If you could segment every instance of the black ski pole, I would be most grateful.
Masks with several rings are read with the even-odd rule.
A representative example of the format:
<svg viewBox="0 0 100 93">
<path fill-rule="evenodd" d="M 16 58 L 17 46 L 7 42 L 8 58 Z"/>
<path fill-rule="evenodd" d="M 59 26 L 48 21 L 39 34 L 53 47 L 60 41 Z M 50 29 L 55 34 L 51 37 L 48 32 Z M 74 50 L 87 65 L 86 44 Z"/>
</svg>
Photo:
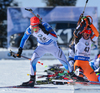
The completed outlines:
<svg viewBox="0 0 100 93">
<path fill-rule="evenodd" d="M 79 25 L 82 17 L 84 16 L 85 9 L 88 2 L 88 0 L 86 0 L 85 6 L 82 14 L 80 15 L 77 25 Z"/>
<path fill-rule="evenodd" d="M 16 53 L 11 50 L 10 49 L 9 56 L 13 56 L 15 59 L 17 57 L 17 53 Z M 20 56 L 26 59 L 30 60 L 32 59 L 22 55 Z M 38 63 L 42 65 L 44 64 L 38 61 L 37 63 Z"/>
<path fill-rule="evenodd" d="M 40 16 L 38 14 L 36 15 L 31 11 L 33 11 L 30 7 L 30 9 L 25 8 L 25 10 L 29 11 L 35 16 L 36 16 L 38 19 L 39 17 L 40 22 L 42 22 L 42 18 L 40 18 Z"/>
<path fill-rule="evenodd" d="M 84 15 L 85 9 L 88 2 L 88 0 L 86 0 L 85 6 L 82 14 Z"/>
</svg>

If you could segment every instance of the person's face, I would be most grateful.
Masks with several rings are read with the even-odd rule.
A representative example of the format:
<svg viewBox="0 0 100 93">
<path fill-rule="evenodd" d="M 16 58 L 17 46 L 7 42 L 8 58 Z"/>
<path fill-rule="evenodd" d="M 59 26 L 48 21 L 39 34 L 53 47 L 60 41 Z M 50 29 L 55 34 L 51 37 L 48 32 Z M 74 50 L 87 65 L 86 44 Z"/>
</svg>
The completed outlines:
<svg viewBox="0 0 100 93">
<path fill-rule="evenodd" d="M 39 31 L 39 27 L 37 25 L 36 27 L 32 27 L 32 30 L 37 33 Z"/>
<path fill-rule="evenodd" d="M 83 38 L 87 40 L 88 38 L 89 40 L 90 34 L 86 33 L 83 33 Z"/>
</svg>

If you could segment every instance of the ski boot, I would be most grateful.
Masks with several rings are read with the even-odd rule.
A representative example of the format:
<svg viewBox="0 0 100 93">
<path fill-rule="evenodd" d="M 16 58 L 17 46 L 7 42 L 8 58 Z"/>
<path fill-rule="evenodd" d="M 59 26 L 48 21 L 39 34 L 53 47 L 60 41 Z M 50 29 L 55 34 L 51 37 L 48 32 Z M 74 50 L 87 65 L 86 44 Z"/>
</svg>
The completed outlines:
<svg viewBox="0 0 100 93">
<path fill-rule="evenodd" d="M 88 80 L 86 80 L 82 77 L 77 76 L 74 72 L 70 72 L 69 74 L 72 79 L 77 81 L 84 82 L 88 82 Z"/>
<path fill-rule="evenodd" d="M 27 82 L 23 82 L 21 86 L 26 87 L 34 87 L 35 81 L 35 75 L 30 75 L 30 80 Z"/>
</svg>

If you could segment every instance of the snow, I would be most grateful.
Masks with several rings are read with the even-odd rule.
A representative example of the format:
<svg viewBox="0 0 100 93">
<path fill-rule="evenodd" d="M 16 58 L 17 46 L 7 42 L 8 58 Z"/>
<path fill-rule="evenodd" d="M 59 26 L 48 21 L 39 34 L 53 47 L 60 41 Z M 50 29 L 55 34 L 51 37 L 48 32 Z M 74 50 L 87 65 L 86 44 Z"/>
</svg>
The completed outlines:
<svg viewBox="0 0 100 93">
<path fill-rule="evenodd" d="M 29 60 L 6 60 L 2 59 L 1 61 L 0 59 L 0 87 L 7 86 L 17 85 L 21 84 L 21 83 L 29 80 L 29 76 L 26 75 L 29 74 L 30 74 L 30 64 Z M 19 89 L 15 88 L 0 88 L 0 93 L 93 93 L 97 92 L 95 93 L 100 93 L 100 86 L 96 85 L 87 86 L 79 85 L 55 85 L 51 84 L 47 85 L 48 84 L 44 85 L 36 85 L 34 86 L 45 87 L 54 87 L 52 88 L 36 88 L 30 89 L 20 88 L 22 89 L 18 88 Z M 42 74 L 46 74 L 47 73 L 43 72 L 44 70 L 48 69 L 48 65 L 59 64 L 61 63 L 57 60 L 38 60 L 42 63 L 44 64 L 42 65 L 38 63 L 37 64 L 37 74 L 38 76 Z"/>
</svg>

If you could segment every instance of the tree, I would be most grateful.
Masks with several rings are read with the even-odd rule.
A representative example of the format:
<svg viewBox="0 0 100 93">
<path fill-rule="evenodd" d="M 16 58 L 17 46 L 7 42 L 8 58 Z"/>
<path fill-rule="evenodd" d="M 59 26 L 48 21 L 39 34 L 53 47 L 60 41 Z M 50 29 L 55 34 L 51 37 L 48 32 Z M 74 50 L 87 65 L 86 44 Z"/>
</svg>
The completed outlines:
<svg viewBox="0 0 100 93">
<path fill-rule="evenodd" d="M 17 3 L 13 3 L 14 0 L 0 0 L 0 47 L 5 47 L 7 46 L 3 44 L 6 42 L 7 42 L 7 37 L 6 39 L 7 35 L 7 22 L 6 24 L 7 18 L 7 7 L 10 6 L 18 6 L 18 4 Z"/>
<path fill-rule="evenodd" d="M 43 0 L 43 2 L 45 2 L 47 6 L 55 6 L 53 7 L 58 6 L 75 6 L 77 1 L 78 0 Z"/>
<path fill-rule="evenodd" d="M 15 6 L 15 5 L 18 6 L 19 5 L 11 2 L 13 2 L 13 0 L 0 0 L 0 22 L 2 22 L 3 20 L 7 20 L 7 8 L 8 6 L 13 6 L 14 5 Z M 12 5 L 11 5 L 12 4 Z"/>
</svg>

